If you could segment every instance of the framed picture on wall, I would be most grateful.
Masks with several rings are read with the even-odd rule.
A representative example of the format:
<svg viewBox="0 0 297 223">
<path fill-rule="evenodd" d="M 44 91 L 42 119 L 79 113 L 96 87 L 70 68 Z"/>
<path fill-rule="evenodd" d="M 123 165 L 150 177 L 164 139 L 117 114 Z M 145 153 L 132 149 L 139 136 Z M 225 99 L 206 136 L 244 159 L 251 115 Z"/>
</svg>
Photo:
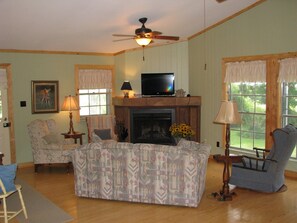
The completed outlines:
<svg viewBox="0 0 297 223">
<path fill-rule="evenodd" d="M 32 91 L 31 98 L 32 110 L 32 114 L 39 113 L 52 113 L 59 112 L 59 82 L 57 81 L 32 81 Z"/>
</svg>

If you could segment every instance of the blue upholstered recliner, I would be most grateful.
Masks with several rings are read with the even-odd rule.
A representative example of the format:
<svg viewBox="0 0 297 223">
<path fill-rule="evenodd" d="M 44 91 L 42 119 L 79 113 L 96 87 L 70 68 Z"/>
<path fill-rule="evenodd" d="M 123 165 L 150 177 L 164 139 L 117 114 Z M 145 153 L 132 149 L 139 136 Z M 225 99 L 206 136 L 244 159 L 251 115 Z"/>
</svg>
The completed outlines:
<svg viewBox="0 0 297 223">
<path fill-rule="evenodd" d="M 276 192 L 283 186 L 285 182 L 284 173 L 286 165 L 296 145 L 297 137 L 297 132 L 296 128 L 292 125 L 287 125 L 286 127 L 279 129 L 273 131 L 274 144 L 266 158 L 265 157 L 259 158 L 259 149 L 257 149 L 257 157 L 255 158 L 244 156 L 242 162 L 243 163 L 234 163 L 232 166 L 232 171 L 229 183 L 236 186 L 253 190 L 265 192 Z M 262 150 L 263 154 L 268 150 Z"/>
</svg>

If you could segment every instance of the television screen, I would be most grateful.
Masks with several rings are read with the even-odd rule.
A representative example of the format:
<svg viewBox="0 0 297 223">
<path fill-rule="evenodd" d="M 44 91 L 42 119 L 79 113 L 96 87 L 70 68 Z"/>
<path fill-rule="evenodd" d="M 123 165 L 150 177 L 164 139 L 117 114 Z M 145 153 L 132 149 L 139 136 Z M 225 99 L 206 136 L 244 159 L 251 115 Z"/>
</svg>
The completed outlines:
<svg viewBox="0 0 297 223">
<path fill-rule="evenodd" d="M 145 96 L 172 96 L 175 94 L 174 79 L 174 73 L 142 73 L 141 76 L 141 87 L 142 95 Z"/>
</svg>

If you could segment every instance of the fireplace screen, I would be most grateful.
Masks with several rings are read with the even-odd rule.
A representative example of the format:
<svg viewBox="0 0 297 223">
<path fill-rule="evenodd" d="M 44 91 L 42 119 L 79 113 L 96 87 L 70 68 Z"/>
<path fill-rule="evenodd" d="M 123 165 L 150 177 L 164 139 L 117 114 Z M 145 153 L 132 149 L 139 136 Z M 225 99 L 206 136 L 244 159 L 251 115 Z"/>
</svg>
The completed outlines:
<svg viewBox="0 0 297 223">
<path fill-rule="evenodd" d="M 132 143 L 143 143 L 166 144 L 172 144 L 173 142 L 169 130 L 170 127 L 175 120 L 175 109 L 132 109 L 131 112 L 131 137 L 130 139 Z"/>
</svg>

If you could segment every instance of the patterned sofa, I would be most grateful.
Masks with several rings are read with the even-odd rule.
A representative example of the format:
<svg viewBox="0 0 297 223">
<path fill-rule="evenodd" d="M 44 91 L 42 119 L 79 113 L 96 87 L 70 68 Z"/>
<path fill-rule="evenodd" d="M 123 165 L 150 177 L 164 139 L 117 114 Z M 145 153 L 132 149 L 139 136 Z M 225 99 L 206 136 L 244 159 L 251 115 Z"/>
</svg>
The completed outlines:
<svg viewBox="0 0 297 223">
<path fill-rule="evenodd" d="M 205 187 L 205 182 L 208 159 L 210 151 L 210 145 L 183 140 L 176 146 L 148 144 L 138 144 L 115 142 L 102 142 L 86 144 L 74 150 L 72 159 L 73 163 L 75 180 L 75 192 L 77 196 L 113 200 L 148 203 L 197 207 L 202 197 Z"/>
</svg>

